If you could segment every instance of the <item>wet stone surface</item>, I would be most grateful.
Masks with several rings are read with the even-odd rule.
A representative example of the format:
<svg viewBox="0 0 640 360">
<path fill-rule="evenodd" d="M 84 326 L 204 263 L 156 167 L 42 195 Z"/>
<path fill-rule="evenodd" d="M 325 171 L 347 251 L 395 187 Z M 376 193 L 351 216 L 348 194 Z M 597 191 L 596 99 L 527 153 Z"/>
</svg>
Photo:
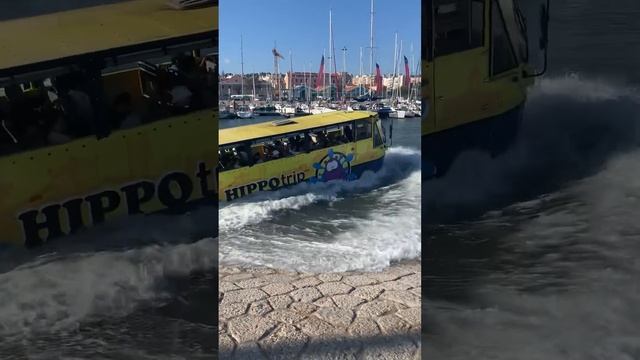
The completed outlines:
<svg viewBox="0 0 640 360">
<path fill-rule="evenodd" d="M 221 266 L 219 273 L 221 283 L 219 298 L 220 328 L 219 354 L 222 359 L 419 359 L 419 342 L 413 341 L 420 335 L 420 281 L 421 277 L 419 260 L 394 265 L 380 272 L 371 273 L 361 272 L 310 274 L 256 267 L 248 268 Z"/>
</svg>

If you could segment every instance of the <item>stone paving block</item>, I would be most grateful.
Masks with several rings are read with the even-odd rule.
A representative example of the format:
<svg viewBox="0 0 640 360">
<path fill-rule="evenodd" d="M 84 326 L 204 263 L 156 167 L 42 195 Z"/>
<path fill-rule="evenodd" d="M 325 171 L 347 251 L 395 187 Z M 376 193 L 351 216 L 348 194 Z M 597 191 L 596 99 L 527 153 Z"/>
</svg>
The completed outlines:
<svg viewBox="0 0 640 360">
<path fill-rule="evenodd" d="M 223 303 L 229 303 L 236 302 L 249 303 L 266 298 L 267 294 L 263 291 L 259 289 L 246 289 L 240 290 L 231 291 L 224 293 Z"/>
<path fill-rule="evenodd" d="M 405 305 L 409 307 L 414 307 L 419 308 L 421 305 L 421 297 L 416 295 L 411 292 L 407 291 L 401 291 L 393 290 L 391 291 L 386 291 L 381 294 L 379 298 L 388 300 Z"/>
<path fill-rule="evenodd" d="M 380 283 L 380 285 L 384 290 L 388 291 L 403 290 L 407 290 L 414 286 L 398 280 L 395 281 L 392 281 Z"/>
<path fill-rule="evenodd" d="M 292 310 L 305 315 L 308 315 L 316 311 L 317 307 L 318 306 L 309 303 L 301 302 L 293 302 L 288 308 Z"/>
<path fill-rule="evenodd" d="M 359 287 L 352 291 L 350 295 L 356 296 L 364 299 L 370 301 L 374 299 L 380 295 L 384 290 L 380 285 L 371 285 Z"/>
<path fill-rule="evenodd" d="M 270 295 L 278 295 L 288 293 L 295 289 L 294 286 L 288 283 L 273 283 L 262 287 L 263 292 L 264 291 Z"/>
<path fill-rule="evenodd" d="M 267 314 L 273 310 L 269 304 L 267 300 L 262 300 L 252 303 L 249 307 L 248 314 L 253 315 L 259 316 L 263 316 Z"/>
<path fill-rule="evenodd" d="M 312 287 L 317 285 L 321 283 L 321 281 L 316 278 L 312 276 L 308 277 L 298 280 L 295 281 L 291 284 L 297 288 Z"/>
<path fill-rule="evenodd" d="M 309 287 L 307 288 L 302 288 L 294 291 L 289 294 L 294 301 L 303 302 L 312 302 L 322 297 L 322 295 L 319 290 L 313 287 Z"/>
<path fill-rule="evenodd" d="M 295 359 L 304 347 L 308 340 L 308 336 L 294 326 L 287 324 L 282 324 L 274 331 L 258 343 L 267 354 L 270 360 L 280 360 Z"/>
<path fill-rule="evenodd" d="M 392 335 L 399 334 L 406 334 L 410 332 L 411 326 L 405 321 L 400 318 L 394 314 L 390 314 L 388 315 L 382 316 L 377 319 L 377 322 L 381 329 L 383 333 Z"/>
<path fill-rule="evenodd" d="M 416 272 L 409 268 L 403 267 L 391 267 L 380 273 L 373 275 L 381 282 L 392 281 L 404 276 L 416 273 Z"/>
<path fill-rule="evenodd" d="M 412 287 L 417 287 L 421 285 L 421 274 L 412 274 L 400 278 L 396 281 L 404 282 L 408 284 Z"/>
<path fill-rule="evenodd" d="M 288 307 L 293 301 L 293 300 L 290 296 L 286 295 L 280 295 L 276 296 L 272 296 L 268 298 L 268 300 L 270 304 L 273 309 L 283 309 Z"/>
<path fill-rule="evenodd" d="M 325 321 L 336 327 L 344 328 L 346 329 L 351 323 L 354 317 L 354 312 L 349 309 L 345 309 L 334 307 L 326 307 L 322 308 L 319 308 L 315 313 L 316 316 Z"/>
<path fill-rule="evenodd" d="M 275 274 L 266 275 L 261 277 L 269 284 L 274 284 L 278 283 L 281 284 L 286 283 L 290 283 L 297 280 L 298 276 L 294 274 L 284 273 L 283 274 L 279 273 L 275 273 Z"/>
<path fill-rule="evenodd" d="M 274 321 L 260 316 L 250 315 L 243 315 L 232 319 L 228 323 L 228 328 L 231 335 L 239 344 L 244 342 L 257 341 L 276 325 Z"/>
<path fill-rule="evenodd" d="M 284 271 L 255 267 L 249 269 L 221 267 L 219 276 L 220 282 L 219 293 L 220 315 L 219 336 L 220 358 L 251 359 L 420 359 L 421 277 L 419 262 L 395 265 L 379 273 L 355 272 L 315 274 Z"/>
<path fill-rule="evenodd" d="M 360 305 L 357 311 L 357 315 L 360 317 L 368 317 L 375 318 L 379 317 L 388 313 L 394 312 L 398 310 L 398 306 L 392 302 L 385 300 L 377 299 L 370 302 Z"/>
<path fill-rule="evenodd" d="M 230 358 L 235 348 L 235 343 L 228 335 L 224 334 L 220 334 L 219 337 L 219 353 L 221 358 Z"/>
<path fill-rule="evenodd" d="M 220 283 L 219 281 L 219 291 L 221 292 L 225 292 L 235 290 L 239 290 L 240 288 L 232 283 L 232 282 L 225 281 L 221 281 Z"/>
<path fill-rule="evenodd" d="M 245 314 L 247 310 L 249 304 L 243 303 L 237 302 L 239 303 L 227 303 L 219 305 L 219 318 L 224 320 L 232 318 L 241 315 Z"/>
<path fill-rule="evenodd" d="M 317 286 L 317 288 L 322 294 L 326 296 L 330 296 L 340 294 L 347 294 L 354 288 L 341 282 L 326 282 L 328 283 L 323 283 Z"/>
<path fill-rule="evenodd" d="M 336 305 L 330 297 L 323 297 L 313 302 L 313 304 L 319 307 L 336 307 Z"/>
<path fill-rule="evenodd" d="M 370 285 L 378 283 L 378 281 L 375 276 L 367 275 L 355 275 L 351 276 L 345 276 L 342 280 L 342 282 L 353 287 L 357 287 L 366 285 Z"/>
<path fill-rule="evenodd" d="M 239 274 L 234 274 L 226 276 L 222 279 L 223 281 L 234 282 L 251 278 L 253 278 L 253 274 L 249 273 L 237 273 Z"/>
<path fill-rule="evenodd" d="M 308 335 L 313 338 L 321 339 L 332 338 L 341 335 L 343 331 L 341 331 L 330 324 L 314 316 L 309 317 L 304 319 L 297 324 L 298 329 L 299 328 Z"/>
<path fill-rule="evenodd" d="M 339 281 L 341 280 L 343 276 L 341 274 L 335 273 L 322 273 L 324 274 L 320 274 L 317 276 L 319 280 L 321 280 L 323 282 L 332 282 Z"/>
<path fill-rule="evenodd" d="M 288 309 L 276 309 L 267 315 L 267 318 L 271 320 L 276 321 L 281 323 L 294 324 L 300 321 L 305 318 L 307 314 Z"/>
<path fill-rule="evenodd" d="M 356 317 L 352 323 L 349 327 L 348 332 L 352 335 L 358 337 L 369 337 L 377 335 L 381 333 L 378 324 L 374 320 L 370 318 L 366 318 Z"/>
<path fill-rule="evenodd" d="M 254 288 L 258 288 L 268 284 L 269 282 L 263 278 L 261 277 L 257 277 L 259 278 L 254 278 L 237 281 L 234 283 L 239 287 L 245 289 Z"/>
<path fill-rule="evenodd" d="M 343 294 L 341 295 L 334 295 L 332 298 L 333 302 L 340 308 L 353 309 L 359 305 L 365 302 L 365 300 L 357 296 L 350 294 Z"/>
<path fill-rule="evenodd" d="M 421 308 L 409 308 L 407 309 L 403 309 L 396 312 L 396 315 L 406 321 L 412 327 L 419 327 L 421 324 Z"/>
</svg>

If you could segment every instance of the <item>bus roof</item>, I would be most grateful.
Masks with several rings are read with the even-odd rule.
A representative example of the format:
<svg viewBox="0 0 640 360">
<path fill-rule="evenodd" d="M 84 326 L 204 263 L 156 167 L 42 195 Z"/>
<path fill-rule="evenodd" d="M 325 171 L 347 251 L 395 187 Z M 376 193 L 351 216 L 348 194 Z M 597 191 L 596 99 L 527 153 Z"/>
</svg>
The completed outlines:
<svg viewBox="0 0 640 360">
<path fill-rule="evenodd" d="M 221 129 L 219 131 L 219 144 L 223 145 L 241 142 L 254 139 L 273 137 L 282 134 L 300 132 L 309 129 L 333 125 L 354 120 L 364 119 L 377 115 L 373 112 L 361 111 L 335 111 L 319 114 L 293 118 L 291 122 L 283 125 L 276 125 L 272 122 L 266 122 L 236 127 Z"/>
<path fill-rule="evenodd" d="M 186 10 L 177 10 L 169 6 L 166 0 L 132 0 L 113 4 L 88 7 L 61 12 L 0 22 L 0 70 L 7 69 L 79 55 L 93 53 L 105 50 L 214 31 L 218 29 L 218 6 Z"/>
</svg>

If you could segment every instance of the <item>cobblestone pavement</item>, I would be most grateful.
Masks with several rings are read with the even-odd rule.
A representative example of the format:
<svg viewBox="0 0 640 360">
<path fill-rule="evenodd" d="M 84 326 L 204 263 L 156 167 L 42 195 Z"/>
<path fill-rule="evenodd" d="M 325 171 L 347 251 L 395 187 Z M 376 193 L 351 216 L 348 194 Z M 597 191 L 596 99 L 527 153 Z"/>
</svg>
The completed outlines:
<svg viewBox="0 0 640 360">
<path fill-rule="evenodd" d="M 373 273 L 369 272 L 325 273 L 318 274 L 282 271 L 266 268 L 219 267 L 219 353 L 221 359 L 420 359 L 421 291 L 420 261 L 411 261 L 394 265 L 381 272 Z"/>
</svg>

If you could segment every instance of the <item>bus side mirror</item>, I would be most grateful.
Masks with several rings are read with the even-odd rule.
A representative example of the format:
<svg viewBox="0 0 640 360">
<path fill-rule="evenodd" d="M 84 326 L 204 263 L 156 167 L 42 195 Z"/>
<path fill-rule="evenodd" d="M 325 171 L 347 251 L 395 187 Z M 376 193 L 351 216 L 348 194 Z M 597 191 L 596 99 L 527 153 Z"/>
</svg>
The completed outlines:
<svg viewBox="0 0 640 360">
<path fill-rule="evenodd" d="M 541 50 L 546 50 L 548 45 L 548 34 L 549 34 L 548 30 L 549 22 L 549 11 L 548 7 L 544 4 L 542 4 L 540 10 L 540 24 L 541 34 L 539 42 L 539 46 Z"/>
</svg>

